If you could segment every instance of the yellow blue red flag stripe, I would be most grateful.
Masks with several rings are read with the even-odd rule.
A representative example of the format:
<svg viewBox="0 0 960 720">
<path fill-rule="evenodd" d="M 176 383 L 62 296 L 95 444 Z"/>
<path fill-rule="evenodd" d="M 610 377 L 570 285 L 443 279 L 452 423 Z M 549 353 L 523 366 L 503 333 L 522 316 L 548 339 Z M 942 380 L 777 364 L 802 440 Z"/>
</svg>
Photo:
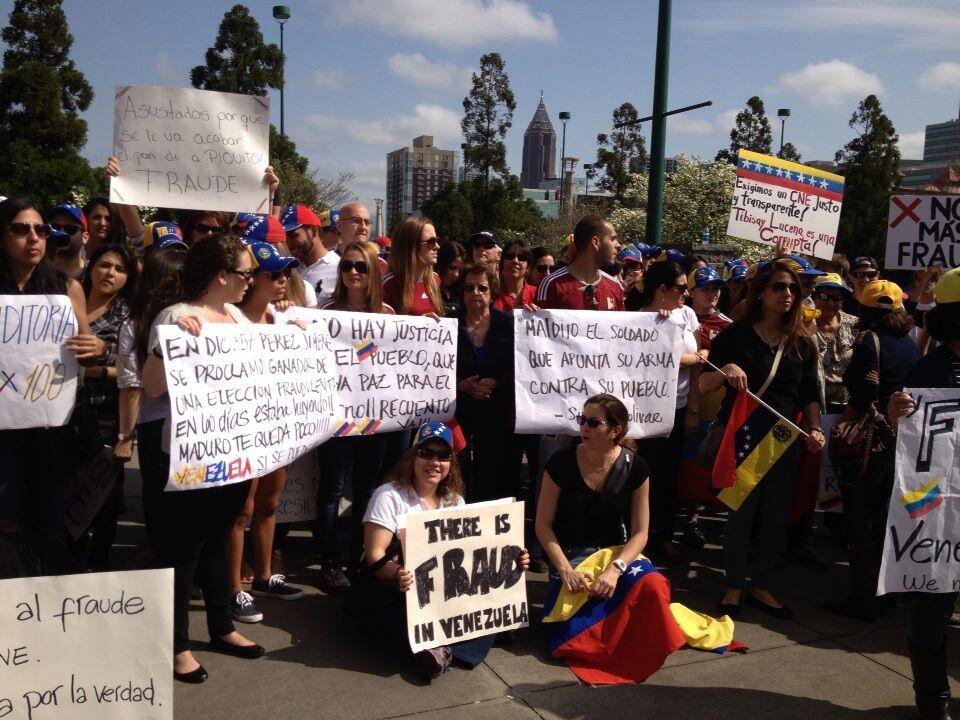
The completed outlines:
<svg viewBox="0 0 960 720">
<path fill-rule="evenodd" d="M 738 156 L 737 175 L 744 178 L 781 187 L 787 190 L 803 192 L 841 202 L 844 188 L 844 177 L 815 168 L 788 161 L 772 156 L 741 149 Z"/>
</svg>

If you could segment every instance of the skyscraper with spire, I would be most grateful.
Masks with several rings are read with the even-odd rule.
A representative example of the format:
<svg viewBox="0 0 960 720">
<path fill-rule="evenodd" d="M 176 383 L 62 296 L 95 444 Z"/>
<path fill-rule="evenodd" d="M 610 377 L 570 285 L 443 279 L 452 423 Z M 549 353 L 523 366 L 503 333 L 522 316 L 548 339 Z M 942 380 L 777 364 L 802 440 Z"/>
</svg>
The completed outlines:
<svg viewBox="0 0 960 720">
<path fill-rule="evenodd" d="M 542 89 L 540 102 L 525 132 L 524 138 L 521 181 L 523 188 L 538 188 L 543 180 L 557 177 L 556 170 L 557 153 L 555 132 L 544 104 Z"/>
</svg>

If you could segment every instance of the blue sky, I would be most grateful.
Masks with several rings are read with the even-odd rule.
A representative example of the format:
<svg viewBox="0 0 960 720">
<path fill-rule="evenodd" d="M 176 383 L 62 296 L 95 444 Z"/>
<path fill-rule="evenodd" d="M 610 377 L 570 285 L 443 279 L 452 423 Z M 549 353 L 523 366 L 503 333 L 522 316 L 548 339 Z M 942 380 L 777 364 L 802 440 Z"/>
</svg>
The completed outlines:
<svg viewBox="0 0 960 720">
<path fill-rule="evenodd" d="M 541 88 L 559 136 L 558 111 L 573 113 L 567 128 L 567 153 L 588 161 L 595 157 L 597 132 L 608 131 L 612 109 L 628 99 L 645 115 L 651 109 L 657 4 L 654 0 L 521 2 L 517 0 L 284 0 L 293 10 L 285 32 L 287 61 L 286 130 L 322 177 L 346 170 L 357 173 L 353 189 L 367 204 L 384 193 L 385 154 L 421 134 L 434 134 L 438 146 L 458 149 L 462 99 L 481 54 L 495 50 L 503 55 L 517 101 L 513 127 L 507 137 L 508 163 L 519 175 L 523 132 L 537 105 Z M 953 0 L 800 0 L 675 0 L 674 5 L 669 101 L 672 108 L 712 99 L 713 107 L 670 119 L 666 151 L 711 157 L 726 143 L 734 114 L 751 94 L 761 95 L 772 117 L 779 106 L 793 109 L 786 134 L 807 160 L 828 159 L 852 136 L 846 123 L 857 102 L 870 92 L 877 93 L 900 134 L 904 157 L 920 157 L 924 124 L 956 118 L 960 101 L 960 4 Z M 73 57 L 94 88 L 97 97 L 85 115 L 89 125 L 87 157 L 101 165 L 110 149 L 112 134 L 112 88 L 118 84 L 189 85 L 189 68 L 200 63 L 229 4 L 194 0 L 65 0 L 64 7 L 74 40 Z M 272 2 L 249 2 L 267 39 L 279 43 L 279 29 L 271 17 Z M 279 125 L 279 93 L 273 92 L 274 119 Z M 0 0 L 5 19 L 12 2 Z"/>
</svg>

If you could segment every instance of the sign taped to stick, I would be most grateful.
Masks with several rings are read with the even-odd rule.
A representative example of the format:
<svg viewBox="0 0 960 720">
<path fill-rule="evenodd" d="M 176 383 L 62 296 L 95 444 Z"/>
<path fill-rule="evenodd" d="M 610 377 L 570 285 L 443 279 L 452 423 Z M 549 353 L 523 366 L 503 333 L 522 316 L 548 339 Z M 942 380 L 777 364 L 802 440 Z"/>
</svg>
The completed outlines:
<svg viewBox="0 0 960 720">
<path fill-rule="evenodd" d="M 173 718 L 172 638 L 173 628 L 173 569 L 163 569 L 0 580 L 0 627 L 4 627 L 0 661 L 0 718 L 46 720 L 123 720 L 130 718 L 169 720 Z"/>
<path fill-rule="evenodd" d="M 769 246 L 785 243 L 789 251 L 827 259 L 833 258 L 844 188 L 844 177 L 820 169 L 741 149 L 738 154 L 737 177 L 727 229 L 727 235 Z"/>
<path fill-rule="evenodd" d="M 576 420 L 588 398 L 599 393 L 611 393 L 625 404 L 630 415 L 628 437 L 636 438 L 668 435 L 672 429 L 675 411 L 682 329 L 673 319 L 660 320 L 657 313 L 633 313 L 568 310 L 542 310 L 535 313 L 515 309 L 515 360 L 516 432 L 521 433 L 552 433 L 576 435 L 580 432 Z"/>
<path fill-rule="evenodd" d="M 405 515 L 406 528 L 403 535 L 405 567 L 415 576 L 406 600 L 408 639 L 413 652 L 526 626 L 529 622 L 526 588 L 519 557 L 523 549 L 524 503 L 502 500 Z"/>
<path fill-rule="evenodd" d="M 269 101 L 267 97 L 184 88 L 126 85 L 115 88 L 113 153 L 120 166 L 120 176 L 110 178 L 110 200 L 117 203 L 215 211 L 268 213 L 268 190 L 263 180 L 265 168 L 269 165 Z"/>
<path fill-rule="evenodd" d="M 960 266 L 960 195 L 893 195 L 889 207 L 886 250 L 884 268 L 889 269 L 920 269 L 939 265 L 948 269 Z"/>
<path fill-rule="evenodd" d="M 77 322 L 70 299 L 65 295 L 0 295 L 0 430 L 39 427 L 57 427 L 66 424 L 73 410 L 77 386 L 78 365 L 74 353 L 64 348 L 64 341 L 78 332 Z"/>
<path fill-rule="evenodd" d="M 889 506 L 878 594 L 914 591 L 932 593 L 960 591 L 960 417 L 960 389 L 904 389 L 915 399 L 915 410 L 912 415 L 900 419 L 898 426 L 894 482 Z"/>
</svg>

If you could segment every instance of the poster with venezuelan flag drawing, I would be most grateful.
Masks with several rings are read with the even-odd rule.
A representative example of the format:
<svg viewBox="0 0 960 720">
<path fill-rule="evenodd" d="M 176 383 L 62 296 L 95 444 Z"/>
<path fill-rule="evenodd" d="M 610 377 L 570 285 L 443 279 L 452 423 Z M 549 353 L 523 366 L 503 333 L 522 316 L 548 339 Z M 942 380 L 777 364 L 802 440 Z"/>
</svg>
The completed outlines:
<svg viewBox="0 0 960 720">
<path fill-rule="evenodd" d="M 878 593 L 915 591 L 933 593 L 959 591 L 960 586 L 960 506 L 957 502 L 960 482 L 960 389 L 906 389 L 915 400 L 915 411 L 899 423 L 896 452 L 895 475 L 889 507 Z"/>
<path fill-rule="evenodd" d="M 741 149 L 738 154 L 737 177 L 727 229 L 727 235 L 769 246 L 785 244 L 790 252 L 830 259 L 834 253 L 844 187 L 844 177 L 820 169 Z"/>
</svg>

